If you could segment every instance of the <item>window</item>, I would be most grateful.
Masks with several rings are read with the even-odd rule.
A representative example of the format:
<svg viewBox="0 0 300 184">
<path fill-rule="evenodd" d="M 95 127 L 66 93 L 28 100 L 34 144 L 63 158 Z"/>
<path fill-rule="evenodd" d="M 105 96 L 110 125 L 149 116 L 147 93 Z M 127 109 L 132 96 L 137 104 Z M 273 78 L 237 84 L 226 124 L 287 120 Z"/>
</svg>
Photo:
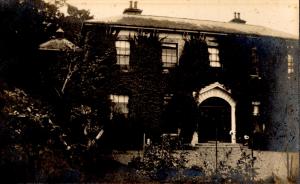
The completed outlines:
<svg viewBox="0 0 300 184">
<path fill-rule="evenodd" d="M 290 78 L 290 75 L 294 73 L 294 60 L 292 56 L 293 55 L 288 54 L 287 57 L 288 70 L 288 74 Z"/>
<path fill-rule="evenodd" d="M 162 60 L 164 71 L 167 72 L 169 68 L 172 68 L 176 66 L 177 64 L 177 44 L 175 43 L 163 43 L 162 46 Z"/>
<path fill-rule="evenodd" d="M 130 53 L 130 42 L 128 41 L 116 41 L 115 44 L 117 52 L 117 63 L 120 67 L 120 69 L 124 71 L 128 71 L 129 69 Z"/>
<path fill-rule="evenodd" d="M 123 114 L 127 117 L 128 113 L 128 103 L 129 97 L 124 95 L 110 95 L 110 99 L 112 102 L 112 112 L 114 112 L 118 113 Z"/>
<path fill-rule="evenodd" d="M 217 48 L 213 47 L 209 47 L 208 50 L 209 56 L 210 66 L 213 67 L 221 67 L 221 64 L 219 58 L 219 50 Z"/>
<path fill-rule="evenodd" d="M 164 99 L 164 105 L 167 105 L 171 100 L 173 96 L 173 94 L 165 94 Z"/>
<path fill-rule="evenodd" d="M 259 77 L 259 69 L 258 64 L 259 66 L 259 60 L 257 52 L 257 48 L 255 47 L 254 46 L 251 50 L 251 62 L 252 62 L 250 74 L 251 77 L 256 78 L 254 77 Z"/>
<path fill-rule="evenodd" d="M 259 111 L 260 102 L 258 101 L 254 101 L 253 103 L 252 101 L 253 109 L 253 116 L 258 116 L 260 112 Z"/>
<path fill-rule="evenodd" d="M 251 57 L 252 63 L 253 65 L 257 65 L 258 64 L 258 60 L 257 49 L 258 48 L 254 47 L 251 49 Z"/>
</svg>

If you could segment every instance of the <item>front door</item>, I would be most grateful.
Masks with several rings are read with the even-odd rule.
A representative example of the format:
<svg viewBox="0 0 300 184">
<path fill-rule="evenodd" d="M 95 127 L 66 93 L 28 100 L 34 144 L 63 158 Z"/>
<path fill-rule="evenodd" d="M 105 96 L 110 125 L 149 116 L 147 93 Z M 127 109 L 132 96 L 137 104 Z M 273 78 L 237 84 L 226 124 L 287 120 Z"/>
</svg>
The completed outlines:
<svg viewBox="0 0 300 184">
<path fill-rule="evenodd" d="M 199 107 L 200 116 L 198 124 L 198 130 L 199 142 L 217 141 L 222 142 L 231 142 L 231 137 L 229 133 L 231 129 L 231 119 L 230 105 L 224 100 L 220 98 L 214 97 L 210 98 L 209 98 L 201 103 Z"/>
</svg>

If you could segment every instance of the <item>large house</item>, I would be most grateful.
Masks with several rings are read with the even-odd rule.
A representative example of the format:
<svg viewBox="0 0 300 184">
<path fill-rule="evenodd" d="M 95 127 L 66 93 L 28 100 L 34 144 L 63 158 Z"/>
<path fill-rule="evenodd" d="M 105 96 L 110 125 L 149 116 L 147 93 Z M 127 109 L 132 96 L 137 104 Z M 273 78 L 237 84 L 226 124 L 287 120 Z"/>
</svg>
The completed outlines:
<svg viewBox="0 0 300 184">
<path fill-rule="evenodd" d="M 240 13 L 234 13 L 234 18 L 228 22 L 144 15 L 137 6 L 137 2 L 130 2 L 130 7 L 124 10 L 123 15 L 99 20 L 89 20 L 84 23 L 83 40 L 84 62 L 98 62 L 106 72 L 106 76 L 110 76 L 109 83 L 98 87 L 105 89 L 98 92 L 110 102 L 110 120 L 118 119 L 122 135 L 119 139 L 139 143 L 155 140 L 163 134 L 178 135 L 182 143 L 203 143 L 211 141 L 216 141 L 237 144 L 251 138 L 253 148 L 283 150 L 297 149 L 299 131 L 298 122 L 299 109 L 298 92 L 298 37 L 265 27 L 247 24 L 241 17 Z"/>
</svg>

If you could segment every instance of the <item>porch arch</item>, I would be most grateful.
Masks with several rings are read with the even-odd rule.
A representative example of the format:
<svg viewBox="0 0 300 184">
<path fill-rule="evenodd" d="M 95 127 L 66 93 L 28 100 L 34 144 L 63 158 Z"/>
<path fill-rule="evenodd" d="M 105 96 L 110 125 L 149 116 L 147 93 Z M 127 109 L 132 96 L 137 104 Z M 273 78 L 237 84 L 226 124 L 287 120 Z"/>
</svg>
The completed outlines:
<svg viewBox="0 0 300 184">
<path fill-rule="evenodd" d="M 229 89 L 228 91 L 224 86 L 217 82 L 216 82 L 202 89 L 198 92 L 194 92 L 193 95 L 197 102 L 198 106 L 204 101 L 207 99 L 214 97 L 217 97 L 222 99 L 229 103 L 231 110 L 231 132 L 230 130 L 231 138 L 231 143 L 235 144 L 236 142 L 236 104 L 235 100 L 231 97 L 231 93 Z"/>
</svg>

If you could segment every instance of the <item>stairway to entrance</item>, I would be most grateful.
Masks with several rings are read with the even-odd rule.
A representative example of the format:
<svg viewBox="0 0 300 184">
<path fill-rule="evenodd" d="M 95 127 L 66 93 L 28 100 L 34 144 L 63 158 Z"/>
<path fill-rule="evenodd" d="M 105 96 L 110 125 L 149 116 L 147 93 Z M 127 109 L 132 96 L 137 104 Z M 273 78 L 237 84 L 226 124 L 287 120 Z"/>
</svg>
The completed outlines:
<svg viewBox="0 0 300 184">
<path fill-rule="evenodd" d="M 236 167 L 238 162 L 242 160 L 245 162 L 251 163 L 252 153 L 251 149 L 247 148 L 249 147 L 241 144 L 236 144 L 220 142 L 210 141 L 209 141 L 205 143 L 200 143 L 196 144 L 193 150 L 187 151 L 187 155 L 189 159 L 188 165 L 192 166 L 193 165 L 201 166 L 201 167 L 209 169 L 213 171 L 214 171 L 216 166 L 220 169 L 225 166 L 229 166 L 234 168 Z"/>
<path fill-rule="evenodd" d="M 218 141 L 217 142 L 215 141 L 207 141 L 209 142 L 202 143 L 198 143 L 197 142 L 196 147 L 207 148 L 216 147 L 216 146 L 220 148 L 240 148 L 247 149 L 248 147 L 238 143 L 233 144 L 233 143 L 222 142 Z"/>
</svg>

